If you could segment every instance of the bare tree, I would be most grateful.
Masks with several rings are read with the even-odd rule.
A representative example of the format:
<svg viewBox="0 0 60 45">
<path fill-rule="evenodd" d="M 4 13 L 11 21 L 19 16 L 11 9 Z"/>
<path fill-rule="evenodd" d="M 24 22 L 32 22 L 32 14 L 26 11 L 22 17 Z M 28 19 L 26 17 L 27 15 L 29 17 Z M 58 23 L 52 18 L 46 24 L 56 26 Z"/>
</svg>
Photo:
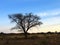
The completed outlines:
<svg viewBox="0 0 60 45">
<path fill-rule="evenodd" d="M 18 29 L 23 31 L 26 38 L 27 38 L 27 33 L 29 29 L 38 25 L 41 25 L 43 23 L 41 22 L 40 21 L 40 17 L 36 15 L 31 14 L 33 13 L 29 13 L 24 15 L 22 14 L 16 14 L 8 15 L 9 17 L 12 21 L 13 22 L 17 23 L 16 24 L 16 27 L 12 28 L 13 29 Z"/>
</svg>

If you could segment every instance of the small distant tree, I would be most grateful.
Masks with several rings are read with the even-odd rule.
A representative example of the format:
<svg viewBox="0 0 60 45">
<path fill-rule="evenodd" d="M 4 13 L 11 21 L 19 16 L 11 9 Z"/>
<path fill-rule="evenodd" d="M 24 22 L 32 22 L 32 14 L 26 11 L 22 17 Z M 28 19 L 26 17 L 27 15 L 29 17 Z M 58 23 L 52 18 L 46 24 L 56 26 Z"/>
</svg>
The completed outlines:
<svg viewBox="0 0 60 45">
<path fill-rule="evenodd" d="M 0 34 L 4 34 L 4 32 L 0 32 Z"/>
<path fill-rule="evenodd" d="M 24 33 L 26 39 L 27 37 L 27 33 L 29 29 L 38 25 L 41 25 L 43 23 L 41 22 L 40 21 L 40 17 L 36 15 L 31 14 L 33 13 L 30 13 L 26 14 L 16 14 L 8 15 L 8 16 L 11 20 L 11 21 L 16 23 L 16 27 L 15 27 L 11 29 L 15 29 L 22 30 Z"/>
</svg>

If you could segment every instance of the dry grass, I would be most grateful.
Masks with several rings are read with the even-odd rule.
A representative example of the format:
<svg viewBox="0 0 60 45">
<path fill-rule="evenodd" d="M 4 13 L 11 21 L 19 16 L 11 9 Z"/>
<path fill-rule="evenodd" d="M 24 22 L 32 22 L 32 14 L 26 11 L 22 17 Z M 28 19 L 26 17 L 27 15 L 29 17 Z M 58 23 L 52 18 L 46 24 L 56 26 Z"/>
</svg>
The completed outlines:
<svg viewBox="0 0 60 45">
<path fill-rule="evenodd" d="M 60 45 L 60 34 L 30 34 L 27 39 L 24 39 L 24 36 L 19 34 L 15 34 L 11 35 L 13 34 L 9 34 L 7 35 L 0 35 L 0 45 Z"/>
</svg>

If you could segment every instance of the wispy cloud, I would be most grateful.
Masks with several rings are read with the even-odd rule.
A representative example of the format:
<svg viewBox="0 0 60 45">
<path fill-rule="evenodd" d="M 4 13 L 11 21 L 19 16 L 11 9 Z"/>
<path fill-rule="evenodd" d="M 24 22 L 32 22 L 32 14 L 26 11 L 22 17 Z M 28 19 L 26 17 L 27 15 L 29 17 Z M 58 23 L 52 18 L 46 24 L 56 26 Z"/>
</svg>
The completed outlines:
<svg viewBox="0 0 60 45">
<path fill-rule="evenodd" d="M 59 17 L 55 17 L 44 19 L 42 19 L 43 24 L 46 25 L 51 25 L 56 24 L 60 24 L 60 17 L 58 16 Z"/>
<path fill-rule="evenodd" d="M 39 15 L 41 17 L 51 16 L 55 16 L 60 15 L 60 9 L 54 9 L 56 10 L 52 10 L 41 12 L 37 13 L 37 15 Z"/>
<path fill-rule="evenodd" d="M 41 21 L 42 21 L 44 25 L 51 25 L 56 24 L 60 24 L 60 9 L 54 9 L 56 10 L 51 10 L 39 13 L 36 14 L 42 18 Z"/>
</svg>

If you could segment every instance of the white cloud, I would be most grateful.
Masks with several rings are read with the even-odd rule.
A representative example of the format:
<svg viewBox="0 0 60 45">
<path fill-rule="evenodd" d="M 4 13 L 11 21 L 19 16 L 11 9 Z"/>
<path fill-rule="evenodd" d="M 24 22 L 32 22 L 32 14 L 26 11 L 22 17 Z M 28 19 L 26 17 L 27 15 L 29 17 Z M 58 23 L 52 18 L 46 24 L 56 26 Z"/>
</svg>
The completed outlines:
<svg viewBox="0 0 60 45">
<path fill-rule="evenodd" d="M 43 12 L 41 12 L 35 13 L 38 15 L 42 17 L 49 16 L 55 16 L 60 14 L 60 9 L 54 9 L 56 10 L 51 10 Z"/>
<path fill-rule="evenodd" d="M 56 16 L 58 17 L 54 17 L 45 19 L 42 20 L 44 26 L 45 25 L 49 25 L 56 24 L 60 24 L 60 16 Z"/>
<path fill-rule="evenodd" d="M 51 10 L 43 12 L 37 13 L 36 14 L 42 18 L 41 20 L 43 23 L 43 25 L 49 25 L 56 24 L 60 24 L 60 9 L 54 9 L 56 10 Z"/>
</svg>

